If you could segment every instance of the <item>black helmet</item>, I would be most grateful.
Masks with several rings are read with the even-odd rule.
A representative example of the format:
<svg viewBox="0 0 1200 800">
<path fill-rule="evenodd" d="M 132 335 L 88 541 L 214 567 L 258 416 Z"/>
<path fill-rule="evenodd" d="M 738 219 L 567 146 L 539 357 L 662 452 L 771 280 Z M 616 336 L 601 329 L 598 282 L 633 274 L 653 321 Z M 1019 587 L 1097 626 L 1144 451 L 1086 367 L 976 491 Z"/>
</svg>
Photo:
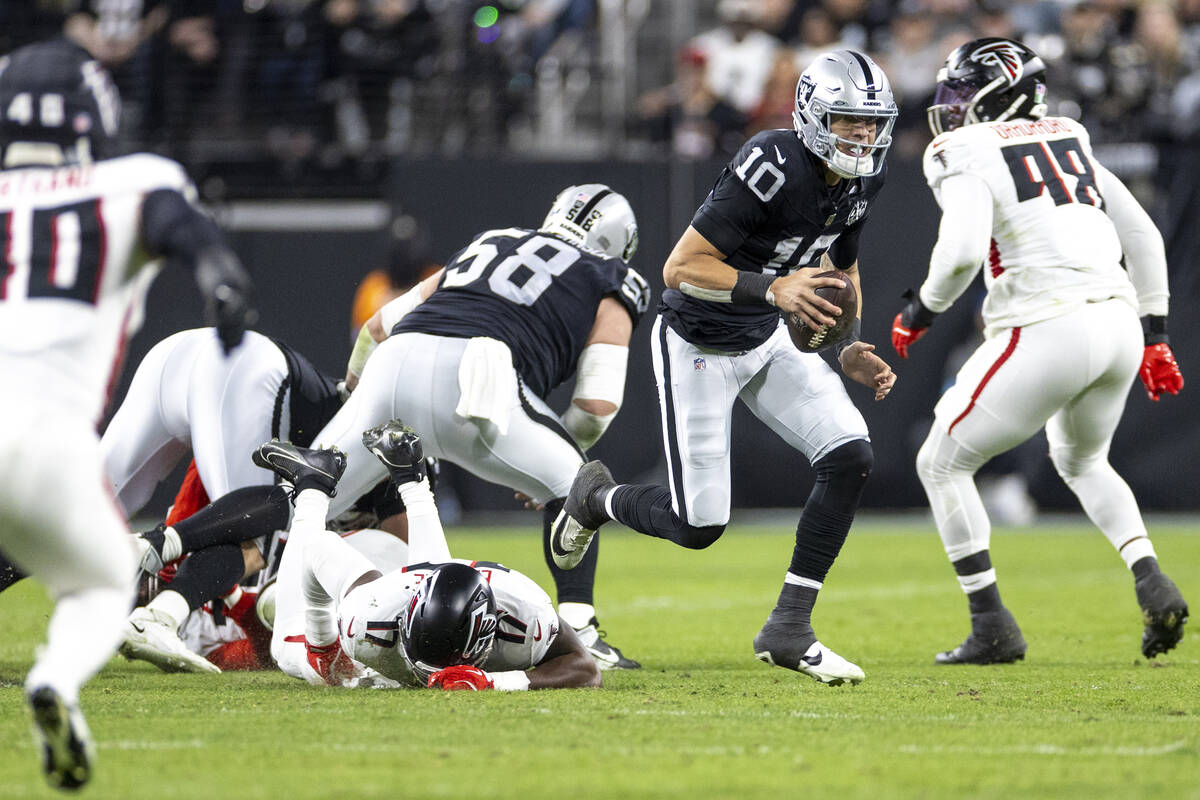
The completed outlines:
<svg viewBox="0 0 1200 800">
<path fill-rule="evenodd" d="M 6 166 L 18 159 L 11 145 L 24 143 L 43 146 L 38 152 L 45 152 L 45 144 L 58 147 L 64 163 L 85 162 L 102 156 L 106 145 L 117 134 L 120 112 L 119 95 L 107 71 L 81 47 L 63 37 L 26 46 L 0 58 L 0 150 Z"/>
<path fill-rule="evenodd" d="M 1045 115 L 1045 64 L 1039 56 L 1022 43 L 1004 38 L 989 37 L 974 40 L 958 47 L 948 57 L 938 73 L 933 105 L 927 109 L 929 125 L 935 136 L 963 125 L 1016 118 L 1039 119 Z"/>
<path fill-rule="evenodd" d="M 486 660 L 493 646 L 497 625 L 495 598 L 488 582 L 477 570 L 465 564 L 449 563 L 440 566 L 430 573 L 417 590 L 403 616 L 401 628 L 401 643 L 405 656 L 418 674 L 425 678 L 434 671 L 450 666 L 464 664 L 479 666 Z"/>
</svg>

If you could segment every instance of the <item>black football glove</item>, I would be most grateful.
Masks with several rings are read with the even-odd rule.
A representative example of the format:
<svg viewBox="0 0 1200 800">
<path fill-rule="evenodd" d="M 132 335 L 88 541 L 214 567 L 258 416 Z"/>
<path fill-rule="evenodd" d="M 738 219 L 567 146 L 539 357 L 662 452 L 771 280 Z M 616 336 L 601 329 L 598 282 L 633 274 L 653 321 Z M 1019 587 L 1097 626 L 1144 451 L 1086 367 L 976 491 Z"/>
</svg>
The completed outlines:
<svg viewBox="0 0 1200 800">
<path fill-rule="evenodd" d="M 924 306 L 920 299 L 919 294 L 912 289 L 908 289 L 903 296 L 908 302 L 901 312 L 897 314 L 893 322 L 891 337 L 893 346 L 901 358 L 907 358 L 909 347 L 922 337 L 932 323 L 937 314 Z"/>
<path fill-rule="evenodd" d="M 211 246 L 202 251 L 197 258 L 196 269 L 196 281 L 206 302 L 205 317 L 208 324 L 215 326 L 225 354 L 229 354 L 242 340 L 245 330 L 257 321 L 257 313 L 251 306 L 252 283 L 249 276 L 234 253 L 225 246 Z"/>
</svg>

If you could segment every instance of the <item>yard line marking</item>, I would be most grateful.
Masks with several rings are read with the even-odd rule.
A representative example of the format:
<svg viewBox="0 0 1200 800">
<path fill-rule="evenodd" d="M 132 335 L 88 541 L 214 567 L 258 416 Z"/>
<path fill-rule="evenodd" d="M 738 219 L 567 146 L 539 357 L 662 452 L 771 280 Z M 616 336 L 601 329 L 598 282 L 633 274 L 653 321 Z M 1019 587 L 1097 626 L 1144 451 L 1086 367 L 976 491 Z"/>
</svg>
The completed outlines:
<svg viewBox="0 0 1200 800">
<path fill-rule="evenodd" d="M 949 754 L 1011 755 L 1016 754 L 1082 756 L 1158 756 L 1171 754 L 1184 749 L 1187 745 L 1183 739 L 1163 745 L 1146 747 L 1132 746 L 1104 747 L 1069 747 L 1051 744 L 1034 744 L 1003 747 L 935 746 L 904 745 L 898 748 L 900 752 L 920 755 Z"/>
</svg>

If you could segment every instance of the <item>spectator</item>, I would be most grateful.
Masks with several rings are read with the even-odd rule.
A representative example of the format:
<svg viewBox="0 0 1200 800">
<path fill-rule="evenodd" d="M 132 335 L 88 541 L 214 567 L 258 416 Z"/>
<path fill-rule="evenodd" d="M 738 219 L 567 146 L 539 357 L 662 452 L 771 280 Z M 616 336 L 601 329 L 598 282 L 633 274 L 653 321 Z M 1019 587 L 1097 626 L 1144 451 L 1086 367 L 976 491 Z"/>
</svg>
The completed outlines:
<svg viewBox="0 0 1200 800">
<path fill-rule="evenodd" d="M 721 0 L 716 7 L 720 23 L 717 27 L 695 37 L 689 45 L 705 56 L 707 85 L 718 97 L 744 114 L 751 114 L 757 109 L 774 65 L 774 58 L 780 45 L 780 41 L 760 28 L 762 20 L 762 0 Z"/>
<path fill-rule="evenodd" d="M 669 145 L 671 152 L 687 158 L 702 159 L 718 154 L 732 155 L 741 144 L 747 116 L 717 96 L 706 83 L 706 56 L 700 49 L 689 46 L 681 50 L 676 61 L 676 77 L 671 84 L 645 94 L 637 102 L 637 113 L 640 126 L 652 142 Z"/>
</svg>

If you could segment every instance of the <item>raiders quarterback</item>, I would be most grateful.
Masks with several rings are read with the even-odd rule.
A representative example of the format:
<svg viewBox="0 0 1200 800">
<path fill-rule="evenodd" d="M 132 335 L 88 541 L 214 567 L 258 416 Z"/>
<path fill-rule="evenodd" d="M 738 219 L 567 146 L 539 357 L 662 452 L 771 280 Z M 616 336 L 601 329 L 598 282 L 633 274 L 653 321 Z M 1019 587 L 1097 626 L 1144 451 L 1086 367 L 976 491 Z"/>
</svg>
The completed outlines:
<svg viewBox="0 0 1200 800">
<path fill-rule="evenodd" d="M 1054 467 L 1131 570 L 1144 623 L 1141 651 L 1149 659 L 1179 643 L 1189 610 L 1177 587 L 1161 570 L 1132 491 L 1108 461 L 1109 447 L 1132 383 L 1139 374 L 1151 400 L 1182 390 L 1183 378 L 1167 341 L 1168 283 L 1163 240 L 1151 220 L 1122 182 L 1094 159 L 1086 128 L 1072 119 L 1046 116 L 1044 63 L 1028 46 L 1008 39 L 984 37 L 956 48 L 941 68 L 929 121 L 934 137 L 924 155 L 924 173 L 943 213 L 926 280 L 893 322 L 892 342 L 901 357 L 965 290 L 985 263 L 984 341 L 969 358 L 935 408 L 935 422 L 917 457 L 917 472 L 927 493 L 942 542 L 970 606 L 971 633 L 960 645 L 935 657 L 941 664 L 1013 662 L 1024 657 L 1027 647 L 1017 622 L 1001 600 L 989 552 L 990 524 L 972 476 L 984 463 L 1045 428 Z"/>
<path fill-rule="evenodd" d="M 819 642 L 809 622 L 816 596 L 850 529 L 873 458 L 866 425 L 838 377 L 821 356 L 796 350 L 780 317 L 780 311 L 797 313 L 814 330 L 831 323 L 841 309 L 814 294 L 818 287 L 840 285 L 838 279 L 814 277 L 824 260 L 848 273 L 860 297 L 858 239 L 884 181 L 885 160 L 897 111 L 887 77 L 869 57 L 849 49 L 820 54 L 801 75 L 795 95 L 794 130 L 765 131 L 751 138 L 727 166 L 671 254 L 663 271 L 666 284 L 652 338 L 670 486 L 616 485 L 601 462 L 588 462 L 577 476 L 555 530 L 556 552 L 567 566 L 586 552 L 595 529 L 609 519 L 686 547 L 704 548 L 722 535 L 730 514 L 730 433 L 733 401 L 739 397 L 758 418 L 812 462 L 818 477 L 798 523 L 794 553 L 777 606 L 754 641 L 754 653 L 763 661 L 803 672 L 826 684 L 859 683 L 864 672 Z M 871 388 L 877 401 L 888 395 L 896 377 L 870 344 L 859 340 L 856 332 L 839 345 L 837 358 L 846 376 Z"/>
<path fill-rule="evenodd" d="M 0 350 L 0 372 L 6 381 L 0 405 L 0 547 L 17 568 L 45 582 L 55 602 L 47 639 L 25 681 L 47 779 L 55 787 L 74 790 L 87 782 L 91 773 L 92 741 L 77 701 L 80 688 L 114 653 L 132 597 L 134 561 L 128 528 L 105 485 L 96 426 L 119 371 L 125 341 L 140 326 L 144 296 L 163 258 L 192 265 L 225 354 L 238 345 L 250 316 L 248 277 L 214 225 L 188 202 L 193 190 L 179 164 L 148 154 L 106 158 L 119 123 L 119 99 L 106 71 L 80 47 L 61 39 L 26 46 L 0 59 Z"/>
<path fill-rule="evenodd" d="M 361 434 L 362 448 L 374 454 L 402 495 L 409 513 L 408 565 L 388 572 L 324 526 L 330 499 L 347 462 L 341 451 L 302 448 L 275 440 L 264 444 L 254 453 L 254 463 L 277 474 L 293 487 L 295 511 L 275 590 L 272 654 L 283 672 L 319 685 L 517 690 L 600 686 L 602 676 L 595 660 L 568 624 L 561 620 L 545 592 L 524 575 L 492 562 L 451 559 L 426 475 L 421 440 L 413 430 L 395 419 Z"/>
<path fill-rule="evenodd" d="M 355 388 L 348 401 L 316 438 L 313 446 L 339 448 L 346 455 L 348 467 L 330 511 L 336 515 L 383 476 L 382 467 L 360 444 L 361 431 L 400 416 L 422 432 L 426 453 L 462 466 L 482 478 L 512 488 L 544 505 L 544 542 L 587 449 L 599 439 L 617 413 L 623 398 L 629 340 L 634 326 L 649 305 L 649 285 L 628 263 L 637 247 L 637 223 L 627 199 L 603 184 L 583 184 L 561 191 L 539 229 L 509 228 L 484 232 L 450 259 L 445 268 L 382 308 L 363 326 L 350 360 L 346 384 Z M 559 612 L 580 634 L 603 668 L 634 668 L 640 665 L 600 638 L 592 603 L 596 556 L 571 573 L 553 564 L 547 546 L 547 558 L 558 589 Z M 561 421 L 544 400 L 548 393 L 575 374 L 573 398 Z"/>
</svg>

